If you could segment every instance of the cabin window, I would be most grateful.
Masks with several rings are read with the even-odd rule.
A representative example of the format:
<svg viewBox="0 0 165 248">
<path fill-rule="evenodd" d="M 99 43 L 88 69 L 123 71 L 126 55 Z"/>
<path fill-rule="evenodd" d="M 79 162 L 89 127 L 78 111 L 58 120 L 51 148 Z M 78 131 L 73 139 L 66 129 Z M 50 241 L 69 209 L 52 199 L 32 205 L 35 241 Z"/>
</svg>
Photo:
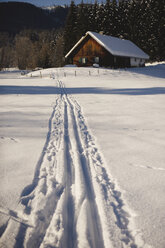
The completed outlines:
<svg viewBox="0 0 165 248">
<path fill-rule="evenodd" d="M 98 64 L 99 64 L 99 57 L 94 57 L 94 62 Z"/>
<path fill-rule="evenodd" d="M 82 64 L 86 64 L 87 62 L 87 58 L 82 58 Z"/>
<path fill-rule="evenodd" d="M 134 59 L 135 61 L 136 63 L 136 58 Z"/>
</svg>

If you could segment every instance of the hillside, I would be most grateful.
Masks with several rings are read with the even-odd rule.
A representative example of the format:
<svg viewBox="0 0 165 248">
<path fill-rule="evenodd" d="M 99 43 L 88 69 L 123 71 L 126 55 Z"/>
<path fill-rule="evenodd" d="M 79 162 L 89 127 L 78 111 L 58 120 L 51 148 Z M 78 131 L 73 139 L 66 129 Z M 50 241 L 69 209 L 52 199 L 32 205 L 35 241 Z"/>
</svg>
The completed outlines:
<svg viewBox="0 0 165 248">
<path fill-rule="evenodd" d="M 28 3 L 14 2 L 6 2 L 8 3 L 2 2 L 4 3 L 0 3 L 0 32 L 3 32 L 16 33 L 23 29 L 48 29 L 57 28 L 63 26 L 64 24 L 67 12 L 67 9 L 60 7 L 55 9 L 53 13 L 51 13 L 47 11 Z"/>
<path fill-rule="evenodd" d="M 62 6 L 66 5 L 70 5 L 70 2 L 72 1 L 68 0 L 45 0 L 47 1 L 43 0 L 24 0 L 24 2 L 27 2 L 37 6 L 40 7 L 44 7 L 56 5 L 60 5 Z M 84 1 L 84 3 L 89 3 L 87 2 L 93 3 L 96 1 L 94 0 L 89 0 L 91 1 L 85 0 Z M 76 5 L 77 4 L 80 4 L 81 2 L 81 0 L 75 0 Z M 101 1 L 103 0 L 99 0 L 96 2 L 102 3 L 100 2 L 105 2 L 105 0 Z M 17 0 L 17 2 L 23 2 L 22 0 Z M 8 2 L 8 0 L 3 0 L 3 2 Z M 9 0 L 13 2 L 15 1 L 13 0 Z"/>
</svg>

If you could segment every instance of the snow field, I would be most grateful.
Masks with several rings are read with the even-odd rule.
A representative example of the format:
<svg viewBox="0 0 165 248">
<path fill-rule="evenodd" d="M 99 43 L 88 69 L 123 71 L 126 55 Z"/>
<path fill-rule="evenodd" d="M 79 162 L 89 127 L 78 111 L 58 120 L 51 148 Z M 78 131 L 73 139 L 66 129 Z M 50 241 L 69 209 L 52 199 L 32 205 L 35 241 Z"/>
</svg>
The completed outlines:
<svg viewBox="0 0 165 248">
<path fill-rule="evenodd" d="M 11 73 L 9 79 L 2 78 L 3 85 L 2 89 L 1 115 L 2 119 L 0 128 L 2 153 L 1 163 L 7 168 L 11 163 L 16 169 L 12 184 L 16 185 L 26 172 L 28 176 L 24 182 L 19 183 L 16 190 L 22 195 L 14 200 L 15 188 L 12 189 L 10 179 L 13 172 L 12 167 L 2 174 L 3 186 L 0 199 L 5 199 L 7 207 L 1 201 L 0 213 L 3 218 L 1 232 L 0 247 L 112 247 L 146 247 L 158 247 L 163 248 L 163 210 L 164 202 L 163 198 L 164 158 L 164 119 L 162 114 L 164 110 L 164 93 L 163 64 L 161 67 L 157 66 L 124 70 L 112 70 L 85 68 L 64 68 L 43 70 L 39 72 L 33 72 L 20 78 L 16 77 L 12 80 Z M 11 147 L 15 151 L 20 150 L 21 156 L 15 152 L 15 164 L 12 159 L 14 155 L 11 150 L 10 161 L 2 155 Z M 21 147 L 28 139 L 33 148 L 25 150 Z M 11 201 L 6 201 L 4 193 L 10 191 Z M 12 121 L 14 116 L 15 120 L 7 127 L 8 119 Z M 47 135 L 45 121 L 49 119 Z M 38 158 L 38 163 L 34 158 L 34 152 Z M 0 166 L 1 171 L 4 171 L 4 166 Z M 8 179 L 8 185 L 3 183 Z M 34 112 L 34 102 L 36 107 Z M 21 167 L 21 162 L 25 164 Z M 17 176 L 19 170 L 21 174 Z M 155 235 L 151 236 L 152 231 Z M 29 155 L 33 156 L 28 159 Z"/>
</svg>

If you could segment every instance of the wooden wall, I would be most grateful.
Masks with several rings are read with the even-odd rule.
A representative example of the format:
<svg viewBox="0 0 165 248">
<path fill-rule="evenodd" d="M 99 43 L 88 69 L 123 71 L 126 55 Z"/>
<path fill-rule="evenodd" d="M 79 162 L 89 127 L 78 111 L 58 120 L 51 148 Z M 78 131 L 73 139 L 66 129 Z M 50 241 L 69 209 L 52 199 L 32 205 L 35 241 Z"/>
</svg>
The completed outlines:
<svg viewBox="0 0 165 248">
<path fill-rule="evenodd" d="M 73 64 L 75 64 L 78 66 L 82 66 L 82 63 L 80 62 L 82 58 L 86 58 L 87 59 L 87 63 L 83 65 L 86 66 L 91 66 L 95 63 L 94 60 L 95 57 L 99 57 L 99 65 L 102 66 L 113 66 L 114 62 L 114 60 L 113 56 L 109 53 L 99 44 L 92 38 L 91 37 L 87 37 L 80 45 L 76 53 L 73 57 Z"/>
</svg>

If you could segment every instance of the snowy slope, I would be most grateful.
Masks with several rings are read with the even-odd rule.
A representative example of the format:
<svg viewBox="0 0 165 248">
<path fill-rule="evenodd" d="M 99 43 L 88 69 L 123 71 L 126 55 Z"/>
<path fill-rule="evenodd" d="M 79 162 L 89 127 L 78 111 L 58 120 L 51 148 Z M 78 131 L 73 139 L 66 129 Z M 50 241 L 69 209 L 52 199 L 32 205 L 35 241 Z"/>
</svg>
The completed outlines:
<svg viewBox="0 0 165 248">
<path fill-rule="evenodd" d="M 165 143 L 165 75 L 164 64 L 125 70 L 116 70 L 85 68 L 56 68 L 33 72 L 23 76 L 16 72 L 0 72 L 0 92 L 1 96 L 0 107 L 0 144 L 1 148 L 0 163 L 0 227 L 0 247 L 63 247 L 150 247 L 163 248 L 165 243 L 164 235 L 165 225 L 164 217 L 165 157 L 164 153 Z"/>
</svg>

